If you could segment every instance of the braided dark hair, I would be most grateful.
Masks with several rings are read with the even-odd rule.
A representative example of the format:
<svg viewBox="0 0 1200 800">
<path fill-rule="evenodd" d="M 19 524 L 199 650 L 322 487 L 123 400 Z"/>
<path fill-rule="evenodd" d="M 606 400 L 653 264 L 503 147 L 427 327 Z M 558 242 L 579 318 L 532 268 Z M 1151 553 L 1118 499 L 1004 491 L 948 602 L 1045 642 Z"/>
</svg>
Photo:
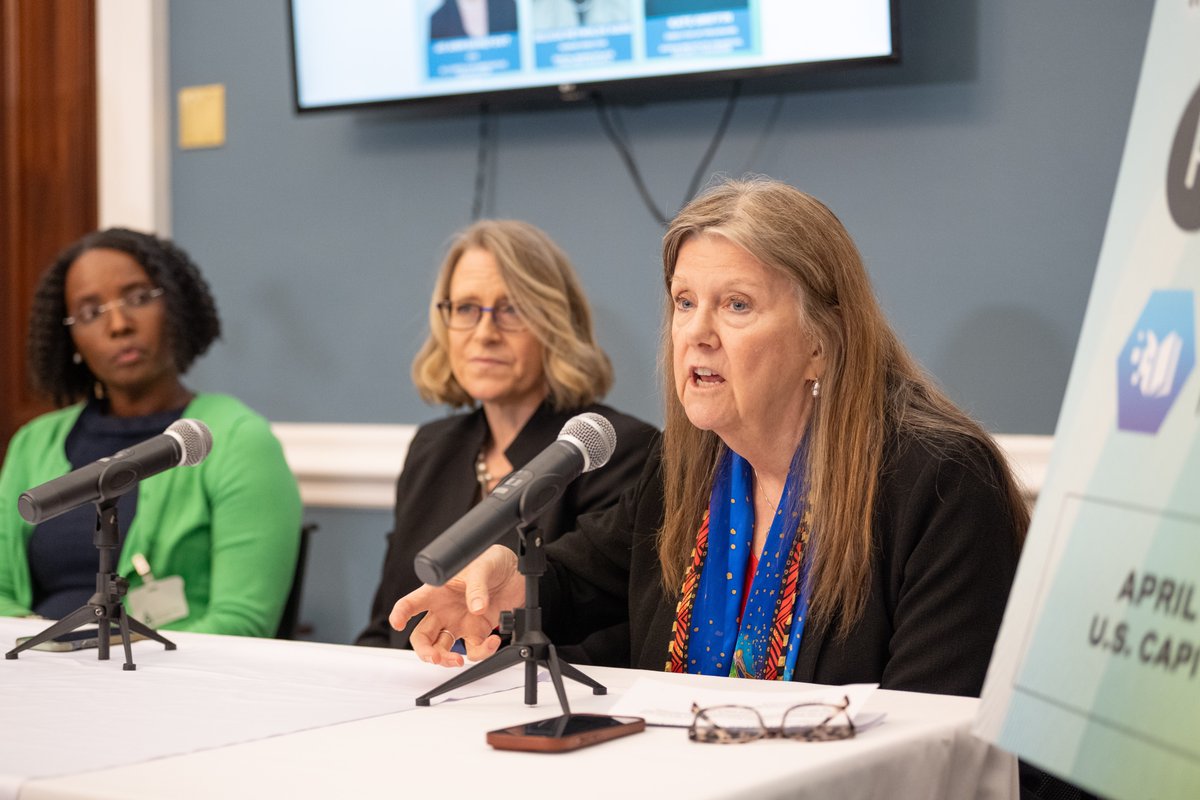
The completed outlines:
<svg viewBox="0 0 1200 800">
<path fill-rule="evenodd" d="M 75 348 L 69 331 L 61 322 L 67 314 L 64 293 L 66 276 L 70 266 L 84 252 L 95 249 L 112 249 L 128 254 L 143 268 L 154 285 L 163 288 L 166 307 L 165 323 L 178 373 L 183 375 L 198 356 L 202 355 L 220 335 L 220 320 L 208 285 L 187 253 L 169 240 L 123 228 L 111 228 L 88 234 L 62 251 L 41 276 L 35 291 L 29 326 L 27 353 L 32 382 L 36 388 L 49 394 L 58 405 L 66 405 L 88 396 L 97 381 L 85 363 L 73 363 Z"/>
</svg>

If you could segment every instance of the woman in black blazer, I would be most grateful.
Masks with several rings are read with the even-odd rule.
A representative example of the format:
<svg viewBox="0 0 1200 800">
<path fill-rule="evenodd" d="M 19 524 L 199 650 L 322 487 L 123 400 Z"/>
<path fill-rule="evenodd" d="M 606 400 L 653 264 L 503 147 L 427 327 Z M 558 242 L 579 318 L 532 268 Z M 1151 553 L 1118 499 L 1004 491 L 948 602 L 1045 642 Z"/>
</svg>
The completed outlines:
<svg viewBox="0 0 1200 800">
<path fill-rule="evenodd" d="M 413 365 L 413 379 L 424 400 L 472 410 L 422 425 L 412 441 L 397 487 L 395 521 L 369 623 L 356 642 L 361 645 L 407 647 L 410 627 L 395 631 L 387 622 L 394 601 L 421 585 L 413 568 L 414 555 L 489 493 L 510 472 L 523 466 L 556 439 L 566 421 L 580 412 L 599 412 L 615 426 L 618 445 L 605 467 L 581 475 L 535 522 L 548 542 L 574 527 L 579 514 L 609 508 L 641 472 L 656 431 L 652 426 L 597 402 L 613 384 L 610 361 L 594 339 L 589 305 L 567 256 L 542 230 L 520 221 L 483 220 L 457 234 L 441 266 L 430 305 L 430 334 Z M 568 660 L 619 665 L 627 660 L 627 625 L 621 624 L 563 652 Z M 514 551 L 517 543 L 515 531 L 502 542 Z"/>
</svg>

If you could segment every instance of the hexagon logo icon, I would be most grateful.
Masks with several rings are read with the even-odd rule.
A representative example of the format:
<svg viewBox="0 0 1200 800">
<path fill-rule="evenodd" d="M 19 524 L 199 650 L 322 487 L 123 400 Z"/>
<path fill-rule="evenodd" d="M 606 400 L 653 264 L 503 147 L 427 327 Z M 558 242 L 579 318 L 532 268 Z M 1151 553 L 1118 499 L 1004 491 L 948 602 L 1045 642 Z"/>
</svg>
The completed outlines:
<svg viewBox="0 0 1200 800">
<path fill-rule="evenodd" d="M 1195 365 L 1195 330 L 1192 292 L 1187 290 L 1160 290 L 1152 293 L 1122 351 L 1118 363 L 1118 428 L 1122 430 L 1156 434 Z"/>
</svg>

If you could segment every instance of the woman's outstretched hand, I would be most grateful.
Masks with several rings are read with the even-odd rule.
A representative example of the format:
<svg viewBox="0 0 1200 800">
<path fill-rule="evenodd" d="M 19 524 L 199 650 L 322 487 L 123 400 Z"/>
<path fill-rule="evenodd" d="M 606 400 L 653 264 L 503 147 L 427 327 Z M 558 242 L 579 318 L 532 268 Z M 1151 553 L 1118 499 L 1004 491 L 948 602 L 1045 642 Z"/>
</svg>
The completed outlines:
<svg viewBox="0 0 1200 800">
<path fill-rule="evenodd" d="M 524 577 L 517 572 L 517 557 L 511 550 L 500 545 L 493 545 L 441 587 L 425 585 L 397 600 L 389 617 L 390 625 L 401 631 L 412 617 L 422 612 L 428 613 L 410 634 L 410 644 L 423 661 L 444 666 L 461 666 L 464 662 L 461 655 L 450 650 L 460 637 L 464 642 L 468 659 L 477 662 L 498 650 L 500 638 L 492 633 L 498 623 L 501 612 L 523 605 L 525 601 Z"/>
</svg>

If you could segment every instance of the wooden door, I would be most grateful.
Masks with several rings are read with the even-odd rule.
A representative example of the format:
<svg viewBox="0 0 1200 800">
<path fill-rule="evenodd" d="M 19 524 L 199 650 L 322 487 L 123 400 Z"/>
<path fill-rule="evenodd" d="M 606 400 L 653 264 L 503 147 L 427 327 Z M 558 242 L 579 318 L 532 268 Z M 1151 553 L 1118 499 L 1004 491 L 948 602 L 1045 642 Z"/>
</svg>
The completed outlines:
<svg viewBox="0 0 1200 800">
<path fill-rule="evenodd" d="M 97 122 L 95 16 L 94 0 L 0 0 L 0 273 L 0 453 L 18 426 L 51 407 L 47 399 L 34 394 L 30 387 L 25 356 L 26 329 L 33 290 L 40 273 L 64 246 L 97 226 Z"/>
</svg>

